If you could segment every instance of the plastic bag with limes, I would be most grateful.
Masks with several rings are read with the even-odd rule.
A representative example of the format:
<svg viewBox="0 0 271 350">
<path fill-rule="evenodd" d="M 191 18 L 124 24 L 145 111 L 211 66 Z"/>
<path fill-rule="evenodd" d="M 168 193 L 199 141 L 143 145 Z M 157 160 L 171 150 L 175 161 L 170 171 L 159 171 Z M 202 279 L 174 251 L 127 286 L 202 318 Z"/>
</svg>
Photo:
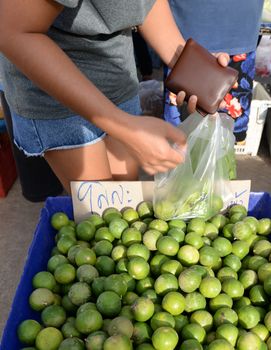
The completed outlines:
<svg viewBox="0 0 271 350">
<path fill-rule="evenodd" d="M 230 187 L 230 181 L 236 177 L 236 167 L 234 149 L 233 120 L 225 114 L 208 115 L 203 118 L 199 113 L 194 113 L 187 118 L 179 127 L 187 136 L 187 150 L 184 163 L 181 164 L 174 169 L 165 173 L 160 173 L 155 176 L 155 183 L 153 204 L 156 217 L 166 220 L 177 219 L 187 219 L 198 217 L 208 219 L 221 211 L 223 207 L 223 203 L 232 199 L 232 195 Z"/>
</svg>

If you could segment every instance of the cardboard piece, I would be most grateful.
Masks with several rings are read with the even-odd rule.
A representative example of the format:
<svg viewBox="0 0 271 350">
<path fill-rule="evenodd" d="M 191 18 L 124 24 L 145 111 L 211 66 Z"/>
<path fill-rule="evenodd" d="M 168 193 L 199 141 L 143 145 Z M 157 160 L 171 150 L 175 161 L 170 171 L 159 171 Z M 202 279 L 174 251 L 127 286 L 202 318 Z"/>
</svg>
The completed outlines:
<svg viewBox="0 0 271 350">
<path fill-rule="evenodd" d="M 151 201 L 153 196 L 154 181 L 148 181 L 143 182 L 139 181 L 125 181 L 121 182 L 113 181 L 75 181 L 71 183 L 71 187 L 74 215 L 75 221 L 79 222 L 87 218 L 93 212 L 100 214 L 108 207 L 114 207 L 121 210 L 124 207 L 129 207 L 136 208 L 139 203 L 143 201 Z M 248 208 L 248 204 L 250 191 L 251 181 L 249 180 L 242 181 L 232 181 L 231 183 L 233 195 L 233 200 L 226 204 L 226 207 L 235 204 L 241 204 Z"/>
</svg>

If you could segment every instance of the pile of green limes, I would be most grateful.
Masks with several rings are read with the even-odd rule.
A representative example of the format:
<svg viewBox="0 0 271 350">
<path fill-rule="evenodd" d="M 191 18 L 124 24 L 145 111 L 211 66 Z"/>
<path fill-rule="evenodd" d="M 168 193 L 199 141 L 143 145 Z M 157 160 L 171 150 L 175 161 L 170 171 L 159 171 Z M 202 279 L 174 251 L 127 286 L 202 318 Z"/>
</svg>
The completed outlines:
<svg viewBox="0 0 271 350">
<path fill-rule="evenodd" d="M 88 219 L 76 224 L 64 213 L 58 212 L 52 216 L 51 223 L 56 231 L 56 245 L 53 249 L 46 271 L 41 271 L 33 277 L 33 291 L 29 297 L 30 306 L 41 313 L 41 321 L 25 320 L 18 327 L 18 336 L 25 350 L 103 350 L 152 350 L 203 350 L 262 350 L 271 349 L 271 303 L 271 244 L 268 239 L 271 229 L 271 218 L 257 219 L 248 215 L 246 209 L 240 205 L 232 206 L 225 215 L 217 214 L 208 221 L 198 218 L 185 222 L 181 220 L 164 221 L 154 217 L 152 203 L 142 201 L 136 209 L 125 208 L 121 211 L 114 208 L 107 208 L 102 215 L 92 214 Z"/>
</svg>

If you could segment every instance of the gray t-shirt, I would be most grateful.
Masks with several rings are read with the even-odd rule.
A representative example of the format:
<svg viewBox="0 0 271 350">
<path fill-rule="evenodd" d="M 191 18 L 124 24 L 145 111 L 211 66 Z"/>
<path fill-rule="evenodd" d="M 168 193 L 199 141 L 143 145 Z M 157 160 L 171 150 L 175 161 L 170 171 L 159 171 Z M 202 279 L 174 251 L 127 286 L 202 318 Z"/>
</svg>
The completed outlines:
<svg viewBox="0 0 271 350">
<path fill-rule="evenodd" d="M 131 27 L 141 24 L 156 0 L 54 0 L 66 6 L 47 33 L 66 53 L 83 73 L 115 104 L 121 103 L 135 96 L 138 91 L 138 83 L 133 51 L 133 46 L 131 34 Z M 11 62 L 2 57 L 1 62 L 4 89 L 7 100 L 12 110 L 23 117 L 37 119 L 45 119 L 62 118 L 74 115 L 72 111 L 68 109 L 38 88 L 20 72 L 16 68 Z"/>
</svg>

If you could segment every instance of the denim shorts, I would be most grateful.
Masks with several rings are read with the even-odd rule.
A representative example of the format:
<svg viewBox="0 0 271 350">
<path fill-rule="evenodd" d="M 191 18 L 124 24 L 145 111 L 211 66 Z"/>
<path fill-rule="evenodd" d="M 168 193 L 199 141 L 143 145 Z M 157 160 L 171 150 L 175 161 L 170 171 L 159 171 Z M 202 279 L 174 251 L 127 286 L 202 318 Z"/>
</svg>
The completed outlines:
<svg viewBox="0 0 271 350">
<path fill-rule="evenodd" d="M 89 122 L 84 118 L 77 115 L 61 119 L 31 119 L 22 117 L 18 115 L 11 110 L 11 112 L 13 127 L 14 141 L 18 148 L 22 150 L 27 156 L 43 156 L 46 151 L 77 148 L 96 143 L 105 137 L 105 132 Z M 130 114 L 137 115 L 141 115 L 141 109 L 139 97 L 138 95 L 118 105 L 120 109 Z"/>
</svg>

